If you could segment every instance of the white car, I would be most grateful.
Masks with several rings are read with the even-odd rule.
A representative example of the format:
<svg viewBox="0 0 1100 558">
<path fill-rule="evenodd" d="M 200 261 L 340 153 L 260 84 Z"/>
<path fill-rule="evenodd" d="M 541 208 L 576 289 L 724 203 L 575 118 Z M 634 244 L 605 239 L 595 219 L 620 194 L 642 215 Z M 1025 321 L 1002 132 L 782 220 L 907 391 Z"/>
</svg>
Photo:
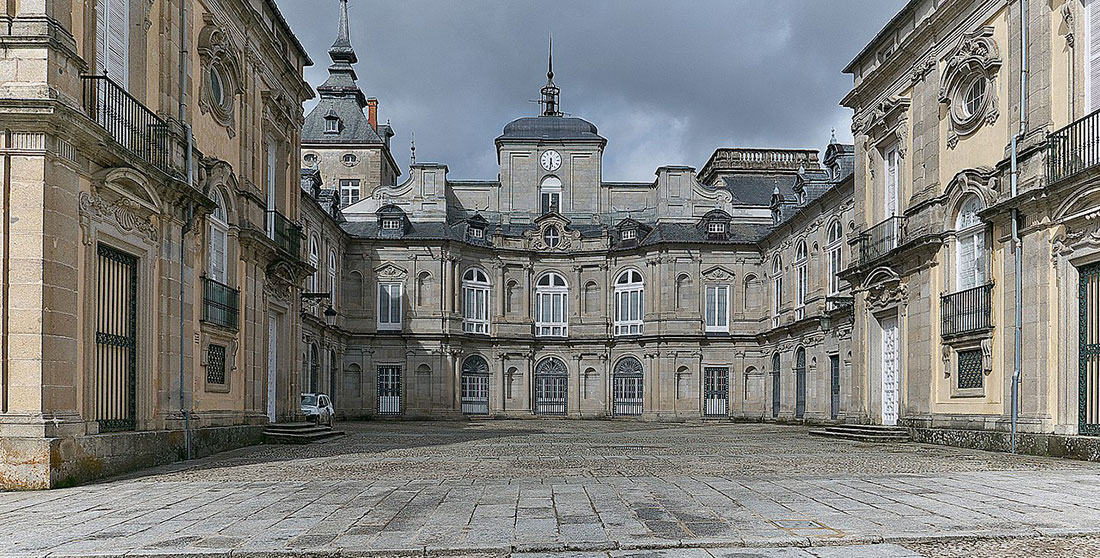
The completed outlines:
<svg viewBox="0 0 1100 558">
<path fill-rule="evenodd" d="M 301 412 L 306 416 L 308 420 L 312 421 L 319 425 L 323 424 L 332 427 L 334 420 L 334 409 L 332 405 L 331 400 L 326 394 L 318 393 L 301 393 Z"/>
</svg>

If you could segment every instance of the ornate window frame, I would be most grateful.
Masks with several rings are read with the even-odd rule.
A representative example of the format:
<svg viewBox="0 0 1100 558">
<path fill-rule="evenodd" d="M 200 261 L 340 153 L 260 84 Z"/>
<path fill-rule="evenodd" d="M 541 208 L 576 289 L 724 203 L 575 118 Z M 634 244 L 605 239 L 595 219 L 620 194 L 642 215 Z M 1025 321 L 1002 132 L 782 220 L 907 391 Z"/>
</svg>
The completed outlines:
<svg viewBox="0 0 1100 558">
<path fill-rule="evenodd" d="M 205 27 L 200 31 L 197 49 L 199 56 L 201 72 L 199 102 L 200 111 L 205 114 L 210 114 L 217 123 L 225 127 L 230 137 L 235 137 L 236 131 L 235 111 L 237 95 L 242 93 L 238 50 L 234 47 L 225 28 L 214 21 L 213 17 L 208 14 L 204 18 Z M 215 95 L 215 89 L 220 89 L 221 95 Z M 215 79 L 219 87 L 215 87 Z"/>
<path fill-rule="evenodd" d="M 1002 63 L 999 49 L 993 38 L 994 27 L 983 27 L 965 34 L 947 59 L 941 79 L 940 102 L 948 105 L 950 126 L 947 139 L 948 148 L 954 149 L 961 138 L 972 134 L 984 124 L 992 125 L 999 118 L 999 111 L 995 77 Z M 972 109 L 967 107 L 966 95 L 979 80 L 985 83 L 985 94 L 980 103 Z"/>
</svg>

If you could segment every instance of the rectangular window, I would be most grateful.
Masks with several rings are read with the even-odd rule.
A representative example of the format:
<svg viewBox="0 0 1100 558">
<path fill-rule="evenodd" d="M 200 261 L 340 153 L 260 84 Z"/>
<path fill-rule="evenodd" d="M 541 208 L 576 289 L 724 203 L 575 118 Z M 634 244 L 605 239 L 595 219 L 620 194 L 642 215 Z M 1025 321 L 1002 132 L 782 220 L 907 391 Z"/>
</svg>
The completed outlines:
<svg viewBox="0 0 1100 558">
<path fill-rule="evenodd" d="M 720 222 L 713 222 L 708 224 L 708 233 L 715 234 L 725 234 L 725 224 Z"/>
<path fill-rule="evenodd" d="M 780 322 L 782 303 L 782 292 L 783 284 L 781 276 L 777 276 L 773 282 L 773 326 L 778 326 Z"/>
<path fill-rule="evenodd" d="M 489 334 L 489 288 L 467 286 L 463 288 L 464 308 L 464 331 L 468 333 Z"/>
<path fill-rule="evenodd" d="M 110 79 L 124 89 L 128 89 L 129 39 L 130 17 L 128 0 L 99 0 L 96 4 L 96 18 L 97 22 L 96 37 L 96 73 L 107 74 Z"/>
<path fill-rule="evenodd" d="M 561 193 L 558 191 L 543 191 L 541 195 L 542 213 L 559 212 L 560 208 Z"/>
<path fill-rule="evenodd" d="M 206 383 L 211 384 L 225 384 L 226 356 L 226 347 L 212 344 L 208 346 L 206 372 Z"/>
<path fill-rule="evenodd" d="M 326 124 L 325 133 L 339 133 L 339 120 L 336 118 L 328 118 L 325 120 Z"/>
<path fill-rule="evenodd" d="M 840 279 L 839 274 L 842 269 L 841 251 L 843 247 L 836 245 L 829 249 L 829 291 L 832 296 L 840 293 Z"/>
<path fill-rule="evenodd" d="M 636 239 L 637 233 L 636 229 L 627 229 L 622 232 L 622 240 L 632 240 Z"/>
<path fill-rule="evenodd" d="M 568 333 L 567 307 L 568 299 L 568 292 L 562 288 L 561 290 L 552 290 L 540 291 L 536 293 L 536 322 L 535 327 L 536 335 L 542 337 L 565 337 Z"/>
<path fill-rule="evenodd" d="M 643 319 L 644 311 L 643 290 L 637 287 L 617 290 L 615 296 L 615 316 L 616 320 L 615 327 L 616 335 L 639 335 L 643 334 L 644 323 Z"/>
<path fill-rule="evenodd" d="M 401 330 L 402 308 L 402 285 L 398 283 L 384 283 L 379 285 L 378 322 L 378 329 L 383 330 Z"/>
<path fill-rule="evenodd" d="M 137 329 L 136 314 L 137 302 L 138 258 L 100 243 L 97 248 L 97 293 L 95 345 L 96 375 L 94 386 L 94 416 L 102 431 L 133 430 L 136 424 L 136 357 Z"/>
<path fill-rule="evenodd" d="M 797 274 L 796 312 L 796 318 L 801 319 L 805 317 L 805 308 L 808 292 L 808 270 L 806 264 L 800 264 L 797 268 L 796 274 Z"/>
<path fill-rule="evenodd" d="M 896 146 L 887 149 L 884 153 L 884 162 L 885 170 L 883 179 L 884 181 L 884 218 L 889 218 L 898 215 L 899 211 L 898 199 L 899 199 L 901 179 L 900 174 L 901 170 L 900 163 L 901 159 L 898 147 Z"/>
<path fill-rule="evenodd" d="M 705 328 L 707 332 L 728 332 L 728 312 L 729 306 L 728 299 L 729 287 L 725 285 L 711 285 L 706 287 L 705 322 Z"/>
<path fill-rule="evenodd" d="M 958 364 L 958 373 L 957 375 L 958 389 L 979 389 L 983 387 L 983 353 L 981 349 L 966 350 L 957 352 Z"/>
<path fill-rule="evenodd" d="M 474 227 L 470 229 L 470 237 L 476 239 L 480 239 L 484 238 L 484 229 Z"/>
<path fill-rule="evenodd" d="M 357 179 L 342 179 L 339 181 L 341 200 L 341 207 L 345 207 L 358 202 L 361 198 L 360 181 Z"/>
<path fill-rule="evenodd" d="M 1087 3 L 1086 12 L 1085 35 L 1084 44 L 1087 50 L 1086 55 L 1085 90 L 1087 107 L 1084 113 L 1091 113 L 1100 109 L 1100 2 L 1093 0 Z"/>
<path fill-rule="evenodd" d="M 401 397 L 402 393 L 401 383 L 402 377 L 401 366 L 378 366 L 377 371 L 377 409 L 379 414 L 388 414 L 393 415 L 402 413 Z"/>
<path fill-rule="evenodd" d="M 385 219 L 382 223 L 382 230 L 400 230 L 400 221 L 396 219 Z"/>
</svg>

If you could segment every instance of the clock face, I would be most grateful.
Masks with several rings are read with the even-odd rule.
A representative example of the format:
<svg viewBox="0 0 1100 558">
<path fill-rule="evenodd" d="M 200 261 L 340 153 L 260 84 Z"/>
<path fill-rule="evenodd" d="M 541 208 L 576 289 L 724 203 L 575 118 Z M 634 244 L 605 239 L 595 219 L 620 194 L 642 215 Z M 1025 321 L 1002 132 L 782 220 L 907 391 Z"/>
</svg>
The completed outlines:
<svg viewBox="0 0 1100 558">
<path fill-rule="evenodd" d="M 553 171 L 558 169 L 561 164 L 561 156 L 558 152 L 551 150 L 543 153 L 541 157 L 541 164 L 544 169 L 548 171 Z"/>
</svg>

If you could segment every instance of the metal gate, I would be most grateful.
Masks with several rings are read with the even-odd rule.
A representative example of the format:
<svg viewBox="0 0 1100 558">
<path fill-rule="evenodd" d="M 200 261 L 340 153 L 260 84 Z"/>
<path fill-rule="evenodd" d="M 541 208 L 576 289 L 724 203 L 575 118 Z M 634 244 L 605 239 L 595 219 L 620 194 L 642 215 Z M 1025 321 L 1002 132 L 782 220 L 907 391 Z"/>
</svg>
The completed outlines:
<svg viewBox="0 0 1100 558">
<path fill-rule="evenodd" d="M 773 380 L 772 393 L 772 414 L 773 418 L 779 416 L 781 404 L 781 381 L 780 360 L 780 356 L 777 352 L 773 357 L 772 363 L 773 367 L 772 376 Z"/>
<path fill-rule="evenodd" d="M 472 415 L 489 415 L 489 368 L 485 358 L 475 355 L 467 358 L 463 363 L 461 374 L 461 409 L 463 414 Z"/>
<path fill-rule="evenodd" d="M 804 418 L 806 407 L 806 353 L 804 348 L 799 348 L 796 353 L 796 365 L 795 369 L 796 389 L 796 397 L 795 418 Z"/>
<path fill-rule="evenodd" d="M 132 430 L 136 428 L 136 317 L 137 295 L 137 257 L 125 253 L 100 243 L 97 247 L 98 263 L 97 301 L 95 404 L 94 414 L 101 431 Z"/>
<path fill-rule="evenodd" d="M 833 420 L 838 419 L 840 407 L 840 359 L 839 355 L 830 355 L 830 362 L 831 388 L 831 408 L 830 415 Z"/>
<path fill-rule="evenodd" d="M 728 368 L 720 367 L 707 367 L 704 371 L 704 415 L 710 417 L 728 416 L 729 404 L 729 373 Z"/>
<path fill-rule="evenodd" d="M 1079 288 L 1079 417 L 1079 435 L 1100 435 L 1100 264 L 1092 264 L 1079 268 L 1080 279 Z"/>
<path fill-rule="evenodd" d="M 643 376 L 641 363 L 634 357 L 626 357 L 616 364 L 613 376 L 613 395 L 612 416 L 638 416 L 642 414 L 643 406 Z"/>
<path fill-rule="evenodd" d="M 378 414 L 400 414 L 402 411 L 401 400 L 401 382 L 402 378 L 401 367 L 397 366 L 378 366 L 377 371 L 378 389 L 377 398 Z"/>
<path fill-rule="evenodd" d="M 536 367 L 534 378 L 534 413 L 540 415 L 565 415 L 567 410 L 567 399 L 568 387 L 566 365 L 557 359 L 549 358 L 540 362 Z"/>
<path fill-rule="evenodd" d="M 881 333 L 882 377 L 881 387 L 882 409 L 882 424 L 892 426 L 897 424 L 899 416 L 900 366 L 899 331 L 898 319 L 894 316 L 880 321 Z"/>
</svg>

